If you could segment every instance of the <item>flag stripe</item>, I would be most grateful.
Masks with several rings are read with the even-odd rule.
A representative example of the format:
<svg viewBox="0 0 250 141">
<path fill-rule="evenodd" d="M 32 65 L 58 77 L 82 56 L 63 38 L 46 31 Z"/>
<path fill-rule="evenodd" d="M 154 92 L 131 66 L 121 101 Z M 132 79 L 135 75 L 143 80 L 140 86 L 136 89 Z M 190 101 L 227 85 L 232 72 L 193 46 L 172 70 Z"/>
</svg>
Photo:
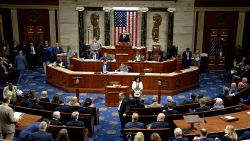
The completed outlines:
<svg viewBox="0 0 250 141">
<path fill-rule="evenodd" d="M 128 32 L 130 36 L 130 41 L 133 47 L 138 45 L 138 12 L 136 11 L 114 11 L 114 45 L 118 44 L 119 40 L 119 37 L 123 30 L 127 30 L 125 31 Z"/>
</svg>

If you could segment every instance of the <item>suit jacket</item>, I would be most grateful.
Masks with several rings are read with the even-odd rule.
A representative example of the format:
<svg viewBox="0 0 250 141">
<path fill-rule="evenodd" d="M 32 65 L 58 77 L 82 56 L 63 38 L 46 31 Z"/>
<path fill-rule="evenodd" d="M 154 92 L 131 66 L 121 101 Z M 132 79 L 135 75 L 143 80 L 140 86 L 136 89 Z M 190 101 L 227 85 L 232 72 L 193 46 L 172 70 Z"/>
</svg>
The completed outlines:
<svg viewBox="0 0 250 141">
<path fill-rule="evenodd" d="M 130 129 L 144 129 L 145 127 L 143 123 L 139 122 L 129 122 L 125 124 L 125 128 Z"/>
<path fill-rule="evenodd" d="M 27 63 L 26 58 L 22 55 L 17 55 L 15 59 L 15 63 L 17 70 L 25 70 L 27 67 Z"/>
<path fill-rule="evenodd" d="M 123 36 L 124 34 L 120 34 L 119 41 L 120 42 L 130 42 L 130 38 L 128 34 L 125 34 L 125 37 Z"/>
<path fill-rule="evenodd" d="M 90 114 L 93 115 L 94 113 L 95 112 L 87 107 L 81 107 L 83 108 L 79 108 L 78 111 L 80 113 L 86 114 Z"/>
<path fill-rule="evenodd" d="M 63 125 L 62 122 L 58 121 L 60 120 L 55 119 L 51 119 L 50 121 L 50 125 L 55 125 L 62 126 Z"/>
<path fill-rule="evenodd" d="M 170 141 L 189 141 L 189 139 L 187 138 L 175 138 Z"/>
<path fill-rule="evenodd" d="M 250 131 L 246 131 L 238 138 L 241 140 L 243 140 L 250 139 Z"/>
<path fill-rule="evenodd" d="M 118 111 L 119 112 L 119 116 L 121 116 L 125 113 L 128 113 L 130 109 L 128 103 L 127 99 L 125 98 L 124 98 L 121 103 L 120 108 Z"/>
<path fill-rule="evenodd" d="M 82 121 L 70 121 L 66 123 L 67 126 L 71 126 L 84 127 L 84 122 Z"/>
<path fill-rule="evenodd" d="M 210 107 L 208 106 L 205 106 L 201 107 L 195 108 L 195 112 L 200 112 L 210 110 Z"/>
<path fill-rule="evenodd" d="M 40 131 L 32 133 L 32 140 L 35 141 L 53 141 L 53 137 L 51 133 L 48 133 L 43 131 Z"/>
<path fill-rule="evenodd" d="M 66 112 L 71 113 L 72 111 L 72 110 L 69 106 L 65 105 L 60 105 L 54 109 L 56 110 L 54 111 Z"/>
<path fill-rule="evenodd" d="M 29 108 L 37 109 L 41 109 L 42 111 L 43 108 L 44 107 L 36 103 L 32 103 L 32 101 L 29 105 Z"/>
<path fill-rule="evenodd" d="M 13 109 L 7 105 L 2 105 L 4 104 L 0 105 L 0 132 L 5 133 L 14 133 L 15 131 L 15 126 L 14 122 L 15 122 Z"/>
<path fill-rule="evenodd" d="M 137 55 L 134 57 L 134 61 L 143 62 L 144 60 L 144 56 L 142 55 Z"/>
<path fill-rule="evenodd" d="M 164 128 L 169 128 L 169 123 L 168 122 L 160 121 L 156 121 L 158 122 L 153 122 L 151 125 L 150 129 Z"/>
<path fill-rule="evenodd" d="M 214 141 L 214 139 L 212 138 L 201 138 L 197 140 L 193 140 L 196 141 Z"/>
<path fill-rule="evenodd" d="M 55 55 L 63 53 L 63 51 L 62 47 L 56 48 L 58 47 L 54 47 L 53 50 L 54 55 L 57 56 Z"/>
<path fill-rule="evenodd" d="M 106 64 L 106 71 L 109 71 L 107 72 L 111 71 L 111 65 L 110 64 Z M 104 64 L 102 64 L 100 68 L 100 71 L 103 72 L 103 70 Z"/>
<path fill-rule="evenodd" d="M 184 68 L 188 68 L 191 64 L 192 53 L 193 52 L 189 51 L 189 55 L 188 59 L 187 56 L 186 52 L 188 51 L 184 51 L 182 55 L 182 63 L 184 67 Z"/>
<path fill-rule="evenodd" d="M 146 105 L 146 108 L 158 108 L 162 107 L 162 105 L 157 103 L 158 102 L 155 102 L 149 105 Z"/>
<path fill-rule="evenodd" d="M 163 113 L 166 115 L 177 114 L 179 112 L 176 110 L 170 110 L 166 109 Z"/>
</svg>

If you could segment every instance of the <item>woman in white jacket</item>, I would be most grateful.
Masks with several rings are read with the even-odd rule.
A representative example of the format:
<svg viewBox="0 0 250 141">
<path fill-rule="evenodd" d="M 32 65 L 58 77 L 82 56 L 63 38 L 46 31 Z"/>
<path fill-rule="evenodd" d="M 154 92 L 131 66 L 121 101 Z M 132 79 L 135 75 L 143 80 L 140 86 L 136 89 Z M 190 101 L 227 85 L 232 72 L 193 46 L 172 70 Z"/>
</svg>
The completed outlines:
<svg viewBox="0 0 250 141">
<path fill-rule="evenodd" d="M 133 96 L 133 97 L 138 98 L 140 98 L 142 94 L 143 86 L 143 84 L 140 77 L 138 76 L 136 76 L 136 77 L 132 84 Z"/>
</svg>

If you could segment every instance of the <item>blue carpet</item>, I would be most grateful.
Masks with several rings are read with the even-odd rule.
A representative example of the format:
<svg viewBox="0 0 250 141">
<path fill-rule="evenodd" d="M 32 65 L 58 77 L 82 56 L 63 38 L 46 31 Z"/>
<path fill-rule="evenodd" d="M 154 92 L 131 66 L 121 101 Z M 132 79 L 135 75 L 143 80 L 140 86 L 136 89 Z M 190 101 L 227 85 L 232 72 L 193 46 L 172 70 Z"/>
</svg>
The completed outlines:
<svg viewBox="0 0 250 141">
<path fill-rule="evenodd" d="M 94 138 L 89 140 L 104 141 L 121 141 L 122 139 L 119 135 L 120 126 L 119 119 L 117 111 L 117 108 L 113 107 L 114 108 L 106 107 L 104 103 L 104 94 L 82 93 L 81 92 L 80 97 L 81 101 L 87 98 L 91 98 L 96 107 L 100 109 L 100 124 L 97 126 L 95 126 L 95 133 Z M 200 76 L 200 87 L 187 91 L 181 93 L 173 97 L 177 104 L 182 102 L 189 97 L 191 93 L 202 94 L 209 97 L 213 97 L 221 91 L 223 86 L 229 86 L 229 84 L 222 81 L 219 78 L 221 72 L 209 71 L 211 72 L 201 73 Z M 61 97 L 65 99 L 65 102 L 69 102 L 70 98 L 76 94 L 72 93 L 68 93 L 54 87 L 50 85 L 45 82 L 46 78 L 44 74 L 42 73 L 42 68 L 35 71 L 28 70 L 25 74 L 25 78 L 29 81 L 19 88 L 24 91 L 32 90 L 36 91 L 36 96 L 39 97 L 42 90 L 47 90 L 48 92 L 50 100 L 56 93 L 61 95 Z M 143 95 L 143 99 L 145 100 L 145 103 L 150 103 L 152 96 Z M 162 96 L 161 100 L 162 104 L 166 103 L 166 96 Z M 0 84 L 1 88 L 7 84 Z"/>
</svg>

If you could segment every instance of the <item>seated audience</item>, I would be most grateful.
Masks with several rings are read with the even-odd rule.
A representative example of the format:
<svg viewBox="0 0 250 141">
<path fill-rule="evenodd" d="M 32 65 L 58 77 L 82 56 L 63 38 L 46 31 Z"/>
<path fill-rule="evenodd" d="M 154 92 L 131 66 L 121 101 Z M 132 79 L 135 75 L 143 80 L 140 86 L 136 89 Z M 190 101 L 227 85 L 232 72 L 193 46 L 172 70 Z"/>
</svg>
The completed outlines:
<svg viewBox="0 0 250 141">
<path fill-rule="evenodd" d="M 39 101 L 48 102 L 50 102 L 50 100 L 48 96 L 47 91 L 42 91 L 41 94 L 41 98 L 40 96 Z"/>
<path fill-rule="evenodd" d="M 140 129 L 144 129 L 145 127 L 143 123 L 142 122 L 138 122 L 139 117 L 138 113 L 133 113 L 132 116 L 132 122 L 129 122 L 125 124 L 125 128 Z"/>
<path fill-rule="evenodd" d="M 59 94 L 55 94 L 52 99 L 51 103 L 59 104 L 59 102 L 61 99 Z"/>
<path fill-rule="evenodd" d="M 244 77 L 242 78 L 242 82 L 244 85 L 244 87 L 248 87 L 249 86 L 248 82 L 248 78 Z"/>
<path fill-rule="evenodd" d="M 210 110 L 210 107 L 208 106 L 206 106 L 206 101 L 204 99 L 200 99 L 199 101 L 200 107 L 197 108 L 196 107 L 194 111 L 196 112 L 200 112 Z"/>
<path fill-rule="evenodd" d="M 39 126 L 39 131 L 32 133 L 32 141 L 53 141 L 53 137 L 51 133 L 47 133 L 46 131 L 47 127 L 47 123 L 44 121 L 42 121 Z"/>
<path fill-rule="evenodd" d="M 56 141 L 70 141 L 69 138 L 68 132 L 66 128 L 63 128 L 58 132 L 57 137 L 55 140 Z"/>
<path fill-rule="evenodd" d="M 189 141 L 189 139 L 187 138 L 183 138 L 183 133 L 181 128 L 175 128 L 174 132 L 175 138 L 171 140 L 174 141 Z"/>
<path fill-rule="evenodd" d="M 162 140 L 159 134 L 155 132 L 156 133 L 152 133 L 150 137 L 150 140 L 153 141 L 162 141 Z"/>
<path fill-rule="evenodd" d="M 210 109 L 213 110 L 219 110 L 224 108 L 223 101 L 221 98 L 217 98 L 216 97 L 215 102 L 212 108 Z"/>
<path fill-rule="evenodd" d="M 20 105 L 24 107 L 30 107 L 28 106 L 32 103 L 31 102 L 29 98 L 29 95 L 28 94 L 24 94 L 23 97 L 20 102 Z"/>
<path fill-rule="evenodd" d="M 200 137 L 195 136 L 193 140 L 194 141 L 213 141 L 215 140 L 211 138 L 207 138 L 207 133 L 208 133 L 206 129 L 205 130 L 204 128 L 200 130 Z"/>
<path fill-rule="evenodd" d="M 79 116 L 79 112 L 75 111 L 77 112 L 73 112 L 71 116 L 71 119 L 73 119 L 65 124 L 68 126 L 73 126 L 84 127 L 84 122 L 82 121 L 78 121 Z"/>
<path fill-rule="evenodd" d="M 204 101 L 207 102 L 211 100 L 211 98 L 207 96 L 203 96 L 205 95 L 201 93 L 202 94 L 199 94 L 197 98 L 198 98 L 198 102 L 200 99 L 206 100 Z"/>
<path fill-rule="evenodd" d="M 136 99 L 135 98 L 134 103 L 133 103 L 129 106 L 132 108 L 145 108 L 145 107 L 142 100 L 138 99 Z"/>
<path fill-rule="evenodd" d="M 231 86 L 229 92 L 229 96 L 236 96 L 238 92 L 237 90 L 237 86 L 236 83 L 232 82 L 234 83 L 231 83 Z"/>
<path fill-rule="evenodd" d="M 104 60 L 108 61 L 112 61 L 114 59 L 106 52 L 104 52 L 103 56 L 99 59 L 101 60 L 105 61 Z"/>
<path fill-rule="evenodd" d="M 178 112 L 178 111 L 173 109 L 174 107 L 173 103 L 172 102 L 168 102 L 167 107 L 167 109 L 164 109 L 163 112 L 165 115 L 177 114 Z"/>
<path fill-rule="evenodd" d="M 137 132 L 134 138 L 134 141 L 144 141 L 144 134 L 141 132 Z"/>
<path fill-rule="evenodd" d="M 152 123 L 148 128 L 151 129 L 164 128 L 168 128 L 169 127 L 169 123 L 167 122 L 165 122 L 165 114 L 163 113 L 159 113 L 157 117 L 157 121 Z"/>
<path fill-rule="evenodd" d="M 234 128 L 235 127 L 231 125 L 227 125 L 225 129 L 225 134 L 221 139 L 221 141 L 237 141 L 238 139 L 237 133 L 236 132 Z"/>
<path fill-rule="evenodd" d="M 144 56 L 139 54 L 141 53 L 138 51 L 136 51 L 136 55 L 134 57 L 134 61 L 139 62 L 143 62 L 144 60 Z"/>
<path fill-rule="evenodd" d="M 40 109 L 42 110 L 43 108 L 44 107 L 38 104 L 39 100 L 38 99 L 34 99 L 30 101 L 32 102 L 29 104 L 29 108 Z"/>
<path fill-rule="evenodd" d="M 250 131 L 245 131 L 239 138 L 239 140 L 249 140 L 250 138 Z"/>
<path fill-rule="evenodd" d="M 60 112 L 58 111 L 54 111 L 52 115 L 53 119 L 50 120 L 50 125 L 55 125 L 62 126 L 63 125 L 61 121 L 60 120 Z"/>
<path fill-rule="evenodd" d="M 223 87 L 222 93 L 220 93 L 216 96 L 219 98 L 223 98 L 222 99 L 228 96 L 229 96 L 229 88 L 227 87 Z"/>
<path fill-rule="evenodd" d="M 127 66 L 123 63 L 121 63 L 121 64 L 117 70 L 115 71 L 124 72 L 129 72 L 128 66 Z"/>
<path fill-rule="evenodd" d="M 70 113 L 72 113 L 72 109 L 67 105 L 65 105 L 63 100 L 61 100 L 59 101 L 60 105 L 55 108 L 55 111 L 65 112 Z"/>
<path fill-rule="evenodd" d="M 103 60 L 103 64 L 100 66 L 100 70 L 102 73 L 106 73 L 111 71 L 111 65 L 106 61 L 108 60 Z"/>
<path fill-rule="evenodd" d="M 158 108 L 162 107 L 162 105 L 158 103 L 158 97 L 157 96 L 153 96 L 152 99 L 152 104 L 148 105 L 145 105 L 146 108 Z"/>
<path fill-rule="evenodd" d="M 83 107 L 79 108 L 78 111 L 80 113 L 90 114 L 94 114 L 94 111 L 88 107 L 91 107 L 92 103 L 92 100 L 90 98 L 86 98 L 86 99 L 83 104 Z"/>
<path fill-rule="evenodd" d="M 238 84 L 237 91 L 241 91 L 241 90 L 245 89 L 245 87 L 243 83 L 244 82 L 239 82 Z"/>
<path fill-rule="evenodd" d="M 70 99 L 72 100 L 67 104 L 70 106 L 80 106 L 80 103 L 77 102 L 78 100 L 76 96 L 74 96 Z"/>
<path fill-rule="evenodd" d="M 236 82 L 237 82 L 242 78 L 244 77 L 249 78 L 250 76 L 250 65 L 245 65 L 247 66 L 243 67 L 243 71 L 242 69 L 241 71 L 234 75 L 233 76 L 233 80 L 231 81 Z"/>
<path fill-rule="evenodd" d="M 195 93 L 192 93 L 190 96 L 190 98 L 186 100 L 184 100 L 183 104 L 189 104 L 198 103 L 198 101 L 196 97 L 197 97 Z"/>
<path fill-rule="evenodd" d="M 176 102 L 174 100 L 172 96 L 167 96 L 167 103 L 171 102 L 171 104 L 172 102 L 174 106 L 176 106 Z M 165 105 L 167 108 L 167 104 Z"/>
</svg>

